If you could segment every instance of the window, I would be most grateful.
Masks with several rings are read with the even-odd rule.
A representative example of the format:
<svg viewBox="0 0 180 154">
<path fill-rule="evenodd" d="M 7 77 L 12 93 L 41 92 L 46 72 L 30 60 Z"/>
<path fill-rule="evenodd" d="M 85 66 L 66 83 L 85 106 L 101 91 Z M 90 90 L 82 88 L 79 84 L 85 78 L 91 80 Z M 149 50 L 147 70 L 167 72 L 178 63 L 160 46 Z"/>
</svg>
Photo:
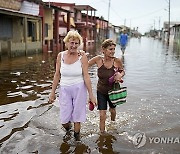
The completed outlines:
<svg viewBox="0 0 180 154">
<path fill-rule="evenodd" d="M 0 15 L 0 22 L 1 20 L 0 25 L 0 38 L 6 38 L 4 39 L 12 38 L 13 35 L 12 34 L 13 25 L 12 24 L 12 19 L 7 17 L 4 17 Z"/>
<path fill-rule="evenodd" d="M 45 23 L 45 37 L 48 37 L 48 25 L 49 24 Z"/>
<path fill-rule="evenodd" d="M 32 37 L 32 41 L 36 40 L 35 39 L 35 34 L 36 36 L 35 31 L 35 23 L 31 21 L 28 21 L 28 37 Z"/>
</svg>

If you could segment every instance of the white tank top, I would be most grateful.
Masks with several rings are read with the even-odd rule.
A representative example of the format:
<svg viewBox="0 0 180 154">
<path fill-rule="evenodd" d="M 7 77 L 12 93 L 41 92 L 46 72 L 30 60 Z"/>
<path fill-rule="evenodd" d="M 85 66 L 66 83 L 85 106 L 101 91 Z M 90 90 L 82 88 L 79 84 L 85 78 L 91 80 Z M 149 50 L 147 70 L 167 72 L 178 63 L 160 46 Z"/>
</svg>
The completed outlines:
<svg viewBox="0 0 180 154">
<path fill-rule="evenodd" d="M 83 76 L 82 73 L 82 65 L 81 60 L 82 56 L 80 56 L 78 60 L 72 64 L 65 64 L 64 61 L 64 55 L 65 51 L 64 50 L 61 54 L 61 65 L 60 72 L 61 76 L 60 85 L 63 86 L 68 86 L 83 82 L 84 82 Z"/>
</svg>

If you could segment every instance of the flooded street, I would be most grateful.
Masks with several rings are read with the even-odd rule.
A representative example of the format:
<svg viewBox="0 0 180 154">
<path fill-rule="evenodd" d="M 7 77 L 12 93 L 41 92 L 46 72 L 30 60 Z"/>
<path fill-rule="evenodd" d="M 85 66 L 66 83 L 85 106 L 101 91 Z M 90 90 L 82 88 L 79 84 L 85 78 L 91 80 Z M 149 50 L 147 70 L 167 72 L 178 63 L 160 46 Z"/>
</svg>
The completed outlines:
<svg viewBox="0 0 180 154">
<path fill-rule="evenodd" d="M 167 48 L 161 41 L 150 38 L 142 38 L 140 39 L 132 38 L 129 43 L 125 54 L 122 58 L 126 74 L 123 84 L 128 87 L 128 97 L 126 103 L 117 107 L 117 121 L 116 130 L 112 130 L 109 123 L 110 118 L 108 113 L 107 128 L 107 135 L 99 135 L 99 116 L 97 110 L 91 111 L 87 110 L 87 120 L 82 126 L 82 143 L 74 143 L 73 139 L 67 142 L 62 141 L 65 133 L 61 128 L 59 120 L 59 109 L 56 105 L 48 104 L 48 99 L 55 70 L 55 60 L 56 55 L 51 53 L 35 55 L 31 56 L 4 60 L 0 61 L 0 153 L 5 154 L 25 154 L 29 153 L 42 154 L 76 153 L 76 154 L 87 153 L 97 154 L 95 153 L 111 154 L 124 153 L 122 154 L 135 153 L 159 153 L 176 154 L 180 153 L 180 61 L 180 52 L 172 48 Z M 93 85 L 94 94 L 96 92 L 96 84 L 97 82 L 96 67 L 91 67 L 89 71 Z M 117 44 L 116 51 L 116 56 L 121 57 L 120 47 Z M 93 56 L 90 52 L 89 57 Z"/>
</svg>

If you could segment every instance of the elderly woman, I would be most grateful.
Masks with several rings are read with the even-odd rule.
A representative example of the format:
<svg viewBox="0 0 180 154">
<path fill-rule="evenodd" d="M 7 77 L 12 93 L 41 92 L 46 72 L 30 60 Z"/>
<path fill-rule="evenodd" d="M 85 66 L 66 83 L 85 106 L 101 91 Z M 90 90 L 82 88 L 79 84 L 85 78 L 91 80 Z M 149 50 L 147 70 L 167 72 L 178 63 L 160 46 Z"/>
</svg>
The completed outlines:
<svg viewBox="0 0 180 154">
<path fill-rule="evenodd" d="M 115 82 L 123 80 L 121 78 L 124 76 L 125 72 L 124 72 L 122 63 L 120 59 L 114 57 L 116 44 L 115 43 L 113 40 L 109 39 L 106 39 L 102 44 L 102 52 L 104 56 L 99 55 L 89 60 L 89 66 L 96 64 L 98 68 L 97 73 L 98 75 L 97 94 L 98 108 L 100 116 L 100 130 L 102 134 L 105 130 L 106 113 L 107 109 L 107 102 L 109 105 L 109 110 L 111 114 L 111 123 L 114 124 L 116 115 L 116 111 L 115 107 L 109 99 L 108 95 L 108 91 L 111 89 L 112 89 L 113 84 L 109 84 L 109 78 L 115 74 L 114 80 Z M 114 72 L 117 71 L 116 73 Z"/>
<path fill-rule="evenodd" d="M 87 94 L 87 90 L 89 94 L 89 101 L 93 102 L 94 106 L 96 104 L 96 100 L 94 96 L 93 96 L 91 83 L 89 74 L 88 73 L 88 61 L 86 55 L 83 51 L 79 51 L 78 48 L 81 44 L 82 42 L 82 38 L 78 32 L 76 31 L 69 31 L 67 35 L 64 39 L 64 40 L 67 50 L 59 53 L 57 57 L 56 67 L 56 71 L 54 76 L 51 94 L 50 92 L 49 102 L 53 102 L 55 98 L 55 91 L 59 82 L 60 82 L 59 94 L 60 112 L 60 116 L 61 122 L 63 126 L 66 130 L 66 135 L 69 134 L 71 127 L 71 122 L 75 123 L 74 124 L 74 136 L 76 141 L 80 140 L 80 134 L 81 122 L 85 122 L 86 118 L 86 110 Z"/>
</svg>

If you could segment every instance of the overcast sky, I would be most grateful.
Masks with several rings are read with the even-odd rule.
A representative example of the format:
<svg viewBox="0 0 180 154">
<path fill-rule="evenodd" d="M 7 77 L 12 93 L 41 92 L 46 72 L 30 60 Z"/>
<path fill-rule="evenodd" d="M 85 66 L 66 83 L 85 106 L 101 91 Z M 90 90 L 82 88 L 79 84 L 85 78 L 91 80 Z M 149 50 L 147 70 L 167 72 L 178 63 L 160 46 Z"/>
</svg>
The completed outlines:
<svg viewBox="0 0 180 154">
<path fill-rule="evenodd" d="M 96 12 L 96 16 L 103 16 L 105 20 L 108 20 L 108 13 L 109 1 L 110 1 L 109 21 L 114 25 L 118 26 L 121 25 L 125 25 L 132 28 L 137 27 L 139 28 L 139 31 L 143 33 L 150 30 L 150 29 L 155 27 L 157 29 L 162 28 L 163 24 L 164 21 L 168 21 L 168 4 L 169 0 L 49 0 L 52 1 L 53 1 L 65 3 L 74 3 L 78 5 L 82 4 L 85 5 L 89 5 L 93 7 L 97 10 Z M 171 4 L 171 21 L 180 21 L 180 0 L 170 0 Z M 42 0 L 44 1 L 48 1 L 48 0 Z"/>
</svg>

